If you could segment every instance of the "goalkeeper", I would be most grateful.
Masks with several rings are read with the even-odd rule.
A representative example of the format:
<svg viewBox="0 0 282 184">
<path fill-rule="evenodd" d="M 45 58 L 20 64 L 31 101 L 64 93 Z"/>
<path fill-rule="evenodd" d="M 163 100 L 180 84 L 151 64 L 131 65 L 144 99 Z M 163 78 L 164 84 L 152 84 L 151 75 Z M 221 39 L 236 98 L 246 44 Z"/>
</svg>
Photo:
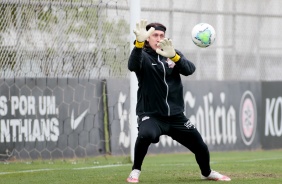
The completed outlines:
<svg viewBox="0 0 282 184">
<path fill-rule="evenodd" d="M 180 51 L 175 50 L 170 39 L 165 38 L 166 27 L 159 23 L 152 23 L 147 25 L 147 20 L 141 20 L 140 23 L 137 23 L 134 32 L 136 36 L 135 46 L 131 53 L 128 63 L 128 69 L 135 72 L 138 80 L 137 104 L 136 111 L 138 118 L 138 134 L 135 145 L 134 160 L 131 172 L 126 182 L 134 183 L 138 183 L 142 164 L 148 149 L 151 143 L 158 143 L 160 135 L 167 135 L 187 148 L 194 153 L 201 172 L 201 178 L 211 180 L 230 181 L 230 178 L 210 169 L 210 158 L 209 151 L 200 134 L 195 127 L 184 114 L 183 86 L 181 80 L 180 74 L 186 76 L 193 74 L 196 68 L 193 63 L 188 60 Z"/>
</svg>

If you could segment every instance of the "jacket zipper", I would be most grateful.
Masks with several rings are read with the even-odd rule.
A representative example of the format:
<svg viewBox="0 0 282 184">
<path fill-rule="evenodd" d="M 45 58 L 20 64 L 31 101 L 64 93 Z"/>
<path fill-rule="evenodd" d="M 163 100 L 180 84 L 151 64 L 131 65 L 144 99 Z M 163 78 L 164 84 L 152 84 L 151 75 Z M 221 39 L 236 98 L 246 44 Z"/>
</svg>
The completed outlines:
<svg viewBox="0 0 282 184">
<path fill-rule="evenodd" d="M 159 56 L 158 54 L 158 63 L 159 61 L 162 65 L 164 72 L 164 82 L 167 88 L 166 94 L 166 98 L 165 99 L 168 109 L 168 116 L 170 116 L 170 107 L 167 100 L 168 96 L 169 88 L 165 78 L 166 74 L 165 68 L 163 62 L 160 61 Z"/>
</svg>

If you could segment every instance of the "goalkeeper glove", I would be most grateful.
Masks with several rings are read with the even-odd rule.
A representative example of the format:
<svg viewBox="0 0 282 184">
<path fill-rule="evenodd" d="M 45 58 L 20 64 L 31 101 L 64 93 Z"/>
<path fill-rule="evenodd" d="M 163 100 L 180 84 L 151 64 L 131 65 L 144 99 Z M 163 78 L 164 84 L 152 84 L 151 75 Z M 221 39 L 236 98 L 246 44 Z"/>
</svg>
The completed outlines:
<svg viewBox="0 0 282 184">
<path fill-rule="evenodd" d="M 175 62 L 179 61 L 180 57 L 176 52 L 172 44 L 172 41 L 166 38 L 164 38 L 164 39 L 160 41 L 157 45 L 158 46 L 161 48 L 157 48 L 156 51 L 159 54 L 165 57 L 169 58 L 173 61 Z"/>
<path fill-rule="evenodd" d="M 138 48 L 142 48 L 144 46 L 145 40 L 147 40 L 148 37 L 154 32 L 155 28 L 153 27 L 151 27 L 148 31 L 146 30 L 147 20 L 144 20 L 142 19 L 139 24 L 138 22 L 136 25 L 136 29 L 134 29 L 134 34 L 136 35 L 136 39 L 135 46 Z"/>
</svg>

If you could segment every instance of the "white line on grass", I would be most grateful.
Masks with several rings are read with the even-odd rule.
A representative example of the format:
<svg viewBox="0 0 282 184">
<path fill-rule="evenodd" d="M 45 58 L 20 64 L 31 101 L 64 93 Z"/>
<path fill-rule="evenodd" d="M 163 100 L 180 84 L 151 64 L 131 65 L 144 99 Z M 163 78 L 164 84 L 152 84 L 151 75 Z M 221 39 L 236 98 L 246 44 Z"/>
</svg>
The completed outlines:
<svg viewBox="0 0 282 184">
<path fill-rule="evenodd" d="M 262 161 L 273 160 L 277 160 L 282 159 L 282 157 L 275 157 L 271 158 L 267 158 L 255 159 L 245 160 L 235 161 L 238 162 L 251 162 Z"/>
<path fill-rule="evenodd" d="M 48 171 L 59 170 L 57 169 L 38 169 L 36 170 L 30 170 L 20 171 L 6 172 L 0 172 L 0 175 L 12 174 L 25 173 L 39 172 L 44 171 Z"/>
<path fill-rule="evenodd" d="M 114 167 L 127 166 L 131 164 L 124 164 L 122 165 L 106 165 L 96 166 L 88 167 L 74 168 L 71 170 L 81 170 L 94 169 L 105 168 Z"/>
<path fill-rule="evenodd" d="M 79 168 L 63 169 L 42 169 L 30 170 L 20 171 L 4 172 L 0 172 L 0 175 L 17 174 L 22 173 L 31 173 L 36 172 L 49 171 L 53 171 L 70 170 L 79 170 L 96 169 L 105 168 L 116 167 L 127 166 L 130 164 L 120 164 L 118 165 L 105 165 L 99 166 L 83 167 Z"/>
</svg>

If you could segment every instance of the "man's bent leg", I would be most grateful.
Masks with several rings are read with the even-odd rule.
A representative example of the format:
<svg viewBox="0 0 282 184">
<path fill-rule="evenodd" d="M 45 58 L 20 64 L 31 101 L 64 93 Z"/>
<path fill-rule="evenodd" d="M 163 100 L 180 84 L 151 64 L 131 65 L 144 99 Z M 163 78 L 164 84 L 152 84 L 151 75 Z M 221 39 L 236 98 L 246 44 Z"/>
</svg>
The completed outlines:
<svg viewBox="0 0 282 184">
<path fill-rule="evenodd" d="M 149 117 L 146 116 L 145 118 L 139 119 L 138 124 L 139 125 L 138 132 L 138 137 L 137 137 L 135 145 L 134 162 L 132 169 L 136 169 L 141 170 L 141 167 L 144 159 L 147 153 L 149 147 L 151 143 L 157 143 L 161 134 L 161 131 L 156 119 Z"/>
<path fill-rule="evenodd" d="M 147 154 L 148 148 L 151 143 L 147 140 L 143 138 L 141 138 L 138 136 L 136 140 L 134 152 L 134 163 L 132 169 L 132 170 L 135 169 L 141 170 L 141 167 L 146 154 Z"/>
<path fill-rule="evenodd" d="M 183 117 L 178 118 L 173 125 L 173 127 L 170 132 L 170 136 L 175 140 L 187 148 L 196 155 L 195 156 L 195 157 L 200 169 L 203 176 L 207 176 L 211 173 L 210 162 L 210 156 L 209 151 L 207 146 L 204 142 L 201 135 L 200 134 L 193 124 L 191 124 L 189 120 L 185 118 L 187 117 L 181 116 Z"/>
</svg>

